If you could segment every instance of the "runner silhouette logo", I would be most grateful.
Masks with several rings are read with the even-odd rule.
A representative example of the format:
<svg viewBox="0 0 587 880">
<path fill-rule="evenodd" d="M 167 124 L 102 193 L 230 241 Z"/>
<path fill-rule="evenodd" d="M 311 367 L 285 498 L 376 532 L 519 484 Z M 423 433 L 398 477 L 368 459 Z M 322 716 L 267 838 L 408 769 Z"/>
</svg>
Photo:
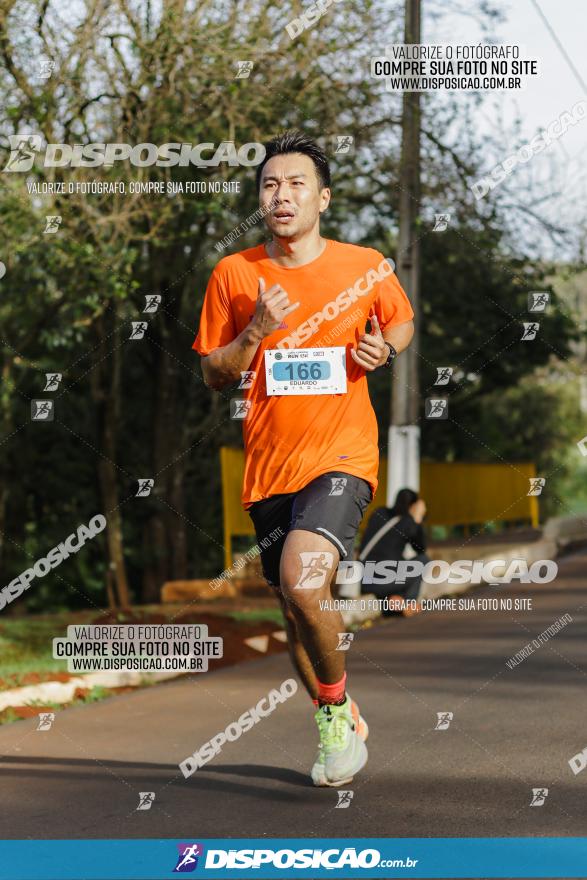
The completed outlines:
<svg viewBox="0 0 587 880">
<path fill-rule="evenodd" d="M 322 587 L 331 571 L 333 561 L 334 557 L 332 553 L 327 551 L 307 551 L 299 553 L 302 565 L 302 573 L 294 589 L 318 589 Z"/>
<path fill-rule="evenodd" d="M 346 486 L 348 481 L 347 478 L 339 477 L 332 477 L 331 480 L 332 485 L 328 496 L 338 496 L 342 495 Z"/>
<path fill-rule="evenodd" d="M 177 864 L 173 870 L 174 873 L 182 873 L 193 872 L 197 866 L 199 858 L 203 855 L 204 850 L 202 844 L 196 843 L 187 844 L 183 843 L 178 845 L 179 853 Z"/>
</svg>

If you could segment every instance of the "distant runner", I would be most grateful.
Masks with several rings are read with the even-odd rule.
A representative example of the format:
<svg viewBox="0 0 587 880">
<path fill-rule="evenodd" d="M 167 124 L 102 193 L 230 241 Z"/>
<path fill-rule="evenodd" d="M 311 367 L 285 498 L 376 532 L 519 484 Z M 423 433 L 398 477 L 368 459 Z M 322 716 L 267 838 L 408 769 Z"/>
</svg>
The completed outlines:
<svg viewBox="0 0 587 880">
<path fill-rule="evenodd" d="M 360 561 L 368 560 L 373 564 L 381 561 L 401 563 L 405 560 L 421 564 L 422 569 L 430 560 L 426 552 L 426 538 L 422 523 L 427 511 L 425 502 L 416 492 L 408 488 L 402 488 L 397 494 L 393 508 L 381 507 L 373 511 L 363 533 L 358 557 Z M 389 584 L 363 583 L 361 587 L 361 593 L 374 594 L 380 599 L 388 601 L 388 607 L 383 609 L 382 616 L 388 616 L 398 611 L 405 616 L 412 616 L 422 610 L 418 600 L 422 583 L 422 573 L 405 576 L 405 581 L 396 581 L 391 592 Z"/>
<path fill-rule="evenodd" d="M 259 543 L 280 525 L 284 535 L 260 552 L 264 576 L 275 590 L 284 611 L 291 659 L 315 706 L 321 744 L 311 774 L 314 784 L 334 786 L 348 783 L 367 761 L 367 726 L 346 690 L 345 651 L 336 650 L 344 626 L 340 611 L 319 608 L 321 600 L 331 600 L 331 587 L 340 559 L 351 559 L 357 528 L 378 484 L 378 430 L 368 391 L 366 372 L 391 365 L 396 355 L 407 347 L 413 335 L 413 310 L 388 261 L 375 250 L 320 237 L 320 216 L 329 206 L 331 179 L 327 157 L 312 139 L 293 130 L 266 143 L 266 157 L 257 170 L 257 189 L 272 241 L 224 258 L 214 268 L 208 285 L 194 348 L 201 354 L 204 382 L 217 391 L 253 373 L 253 383 L 243 392 L 250 408 L 243 423 L 245 467 L 242 501 L 251 516 Z"/>
</svg>

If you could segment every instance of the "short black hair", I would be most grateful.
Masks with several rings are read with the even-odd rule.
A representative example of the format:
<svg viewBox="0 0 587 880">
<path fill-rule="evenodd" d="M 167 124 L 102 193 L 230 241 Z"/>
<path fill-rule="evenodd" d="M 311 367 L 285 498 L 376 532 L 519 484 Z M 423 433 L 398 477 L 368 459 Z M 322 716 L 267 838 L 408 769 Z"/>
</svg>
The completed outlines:
<svg viewBox="0 0 587 880">
<path fill-rule="evenodd" d="M 321 189 L 331 187 L 331 177 L 329 164 L 326 154 L 311 137 L 298 130 L 292 129 L 274 137 L 265 144 L 266 154 L 261 164 L 257 166 L 256 175 L 256 182 L 257 190 L 259 192 L 262 172 L 264 167 L 268 160 L 277 155 L 300 153 L 309 157 L 313 162 Z"/>
</svg>

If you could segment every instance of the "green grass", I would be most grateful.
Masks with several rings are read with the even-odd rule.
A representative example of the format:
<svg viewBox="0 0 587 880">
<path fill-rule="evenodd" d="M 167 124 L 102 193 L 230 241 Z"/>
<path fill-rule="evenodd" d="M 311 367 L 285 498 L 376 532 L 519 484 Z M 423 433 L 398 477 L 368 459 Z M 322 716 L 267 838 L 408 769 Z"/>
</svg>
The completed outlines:
<svg viewBox="0 0 587 880">
<path fill-rule="evenodd" d="M 50 708 L 57 712 L 69 707 L 83 704 L 96 702 L 112 695 L 109 690 L 101 686 L 93 686 L 86 695 L 76 697 L 67 703 L 58 703 L 48 700 L 32 700 L 27 702 L 27 706 L 33 707 L 38 706 L 44 709 Z M 6 725 L 23 719 L 10 707 L 0 713 L 0 725 Z"/>
<path fill-rule="evenodd" d="M 284 626 L 284 621 L 282 613 L 279 608 L 260 609 L 252 611 L 234 612 L 230 612 L 229 616 L 238 621 L 249 623 L 253 623 L 266 620 L 273 622 L 282 627 Z"/>
<path fill-rule="evenodd" d="M 92 687 L 88 693 L 78 698 L 74 702 L 74 704 L 78 702 L 83 703 L 89 703 L 96 702 L 110 695 L 110 691 L 102 686 L 97 685 L 97 686 Z"/>
<path fill-rule="evenodd" d="M 52 658 L 52 639 L 65 634 L 67 623 L 67 615 L 59 614 L 52 619 L 38 620 L 31 618 L 5 619 L 0 625 L 0 678 L 5 678 L 13 674 L 20 676 L 30 672 L 67 671 L 67 660 Z M 16 681 L 13 686 L 19 686 Z"/>
<path fill-rule="evenodd" d="M 29 683 L 24 680 L 27 673 L 67 672 L 67 659 L 54 659 L 52 655 L 53 638 L 65 636 L 67 626 L 74 623 L 80 625 L 96 619 L 96 610 L 86 612 L 71 612 L 63 611 L 48 615 L 32 615 L 16 618 L 5 617 L 0 620 L 0 680 L 5 679 L 0 687 L 12 689 Z M 279 608 L 234 612 L 224 615 L 246 625 L 266 621 L 274 623 L 276 627 L 283 628 L 284 620 Z M 95 685 L 88 693 L 65 704 L 57 704 L 50 701 L 32 701 L 29 705 L 43 705 L 59 711 L 67 707 L 95 702 L 111 695 L 110 689 Z M 11 708 L 0 712 L 0 724 L 11 723 L 21 719 Z M 161 614 L 161 606 L 137 606 L 132 609 L 132 615 L 156 613 Z M 156 682 L 145 679 L 142 686 L 155 686 Z M 121 623 L 128 619 L 128 615 L 120 614 L 116 616 Z"/>
<path fill-rule="evenodd" d="M 80 624 L 96 619 L 96 610 L 86 612 L 76 612 L 72 614 L 66 611 L 50 615 L 13 618 L 3 618 L 0 622 L 0 679 L 6 679 L 14 674 L 17 678 L 9 683 L 10 688 L 18 687 L 26 673 L 67 672 L 67 661 L 63 659 L 53 659 L 52 654 L 52 638 L 66 636 L 66 627 L 73 622 Z M 278 628 L 283 628 L 284 622 L 280 608 L 274 608 L 244 611 L 235 611 L 225 615 L 239 622 L 250 624 L 265 621 L 273 622 Z M 132 608 L 134 615 L 141 612 L 162 613 L 159 606 L 137 607 Z M 120 622 L 124 621 L 125 615 L 119 613 L 118 618 Z"/>
</svg>

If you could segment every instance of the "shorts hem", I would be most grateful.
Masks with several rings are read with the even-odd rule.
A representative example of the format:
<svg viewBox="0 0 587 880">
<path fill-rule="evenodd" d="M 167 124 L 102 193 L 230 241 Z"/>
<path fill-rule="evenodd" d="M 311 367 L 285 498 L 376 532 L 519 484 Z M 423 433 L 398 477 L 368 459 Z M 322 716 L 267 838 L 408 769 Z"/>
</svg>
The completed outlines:
<svg viewBox="0 0 587 880">
<path fill-rule="evenodd" d="M 305 478 L 303 484 L 294 489 L 289 489 L 286 491 L 275 492 L 266 496 L 252 500 L 248 497 L 246 500 L 241 497 L 241 503 L 246 512 L 254 504 L 260 501 L 264 501 L 277 496 L 295 495 L 320 476 L 324 476 L 330 473 L 356 477 L 367 483 L 371 489 L 371 501 L 375 496 L 378 480 L 366 475 L 365 471 L 353 470 L 348 470 L 344 468 L 331 466 L 312 474 L 311 476 Z"/>
<path fill-rule="evenodd" d="M 336 548 L 341 556 L 341 546 L 344 558 L 348 558 L 348 552 L 339 538 L 320 526 L 312 526 L 292 525 L 290 528 L 288 533 L 299 530 L 306 531 L 316 534 L 322 537 L 326 537 L 332 545 Z M 335 537 L 335 541 L 331 540 Z M 339 542 L 340 546 L 336 543 Z"/>
</svg>

